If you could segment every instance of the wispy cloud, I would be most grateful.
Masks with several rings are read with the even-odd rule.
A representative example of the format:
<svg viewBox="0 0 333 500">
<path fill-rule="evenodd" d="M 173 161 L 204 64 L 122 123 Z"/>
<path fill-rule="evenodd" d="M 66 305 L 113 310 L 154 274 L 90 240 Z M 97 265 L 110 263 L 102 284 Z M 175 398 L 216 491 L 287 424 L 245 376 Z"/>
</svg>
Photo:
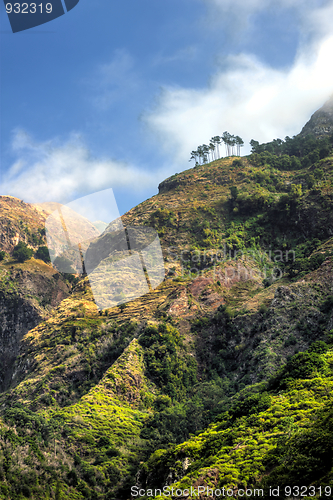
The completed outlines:
<svg viewBox="0 0 333 500">
<path fill-rule="evenodd" d="M 330 7 L 331 1 L 329 0 L 304 0 L 301 2 L 298 0 L 281 0 L 277 3 L 276 0 L 202 0 L 208 7 L 208 12 L 210 15 L 213 11 L 215 17 L 219 16 L 218 22 L 224 21 L 229 24 L 236 20 L 240 23 L 239 27 L 245 27 L 241 20 L 250 21 L 248 17 L 260 12 L 272 9 L 284 10 L 294 8 L 298 10 L 301 17 L 305 19 L 309 12 L 313 12 Z"/>
<path fill-rule="evenodd" d="M 157 65 L 173 63 L 188 61 L 193 61 L 197 58 L 198 54 L 198 47 L 193 45 L 189 45 L 178 50 L 171 54 L 167 55 L 164 53 L 159 53 L 153 60 L 153 65 Z"/>
<path fill-rule="evenodd" d="M 84 86 L 88 89 L 89 95 L 88 99 L 93 103 L 96 108 L 103 111 L 107 110 L 114 104 L 125 99 L 139 88 L 140 84 L 140 79 L 138 74 L 135 69 L 134 61 L 131 55 L 124 49 L 118 49 L 114 51 L 113 56 L 109 62 L 99 65 L 95 70 L 92 76 L 83 80 Z"/>
<path fill-rule="evenodd" d="M 3 193 L 12 195 L 23 199 L 28 202 L 56 201 L 65 203 L 77 196 L 108 188 L 127 188 L 135 192 L 156 186 L 161 179 L 161 172 L 147 172 L 124 162 L 107 158 L 97 158 L 92 156 L 82 140 L 75 133 L 67 142 L 62 142 L 57 139 L 38 143 L 25 130 L 16 130 L 13 136 L 12 149 L 16 159 L 8 172 L 4 174 L 1 189 Z"/>
</svg>

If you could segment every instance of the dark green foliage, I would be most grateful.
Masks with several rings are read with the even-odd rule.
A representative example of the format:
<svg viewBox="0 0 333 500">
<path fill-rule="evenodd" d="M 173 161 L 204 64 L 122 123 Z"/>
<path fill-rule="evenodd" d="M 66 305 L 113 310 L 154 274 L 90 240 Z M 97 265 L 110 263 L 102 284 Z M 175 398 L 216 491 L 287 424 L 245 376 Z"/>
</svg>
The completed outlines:
<svg viewBox="0 0 333 500">
<path fill-rule="evenodd" d="M 161 447 L 165 448 L 171 443 L 176 444 L 180 443 L 188 439 L 191 433 L 197 433 L 211 423 L 221 413 L 228 407 L 225 389 L 214 381 L 199 384 L 190 392 L 189 399 L 184 403 L 172 403 L 171 399 L 161 395 L 155 402 L 154 406 L 156 411 L 152 417 L 150 417 L 141 433 L 141 437 L 150 440 L 149 449 L 150 453 Z"/>
<path fill-rule="evenodd" d="M 312 343 L 309 348 L 309 352 L 317 353 L 318 354 L 322 354 L 326 353 L 329 349 L 329 346 L 323 341 L 316 341 Z"/>
<path fill-rule="evenodd" d="M 150 221 L 151 225 L 157 229 L 160 229 L 164 227 L 172 227 L 175 223 L 175 214 L 171 211 L 164 209 L 158 208 L 157 210 L 152 213 L 150 217 Z"/>
<path fill-rule="evenodd" d="M 233 419 L 239 418 L 239 417 L 261 412 L 269 408 L 271 404 L 271 396 L 266 392 L 262 392 L 264 393 L 260 393 L 248 396 L 247 398 L 243 400 L 238 402 L 229 412 Z"/>
<path fill-rule="evenodd" d="M 329 313 L 333 308 L 333 295 L 331 295 L 327 297 L 321 307 L 322 312 L 325 313 Z"/>
<path fill-rule="evenodd" d="M 168 324 L 164 323 L 156 327 L 151 326 L 147 327 L 139 339 L 139 344 L 145 348 L 144 354 L 149 376 L 153 379 L 156 384 L 168 395 L 172 398 L 181 399 L 186 395 L 196 379 L 196 364 L 193 358 L 187 355 L 182 339 L 177 329 Z"/>
<path fill-rule="evenodd" d="M 234 186 L 230 187 L 230 189 L 231 198 L 234 202 L 237 198 L 238 194 L 238 188 L 235 186 Z"/>
<path fill-rule="evenodd" d="M 298 344 L 297 343 L 297 342 L 296 338 L 292 335 L 284 342 L 284 346 L 287 347 L 294 345 Z"/>
<path fill-rule="evenodd" d="M 22 263 L 27 260 L 31 258 L 33 254 L 33 250 L 29 248 L 28 248 L 27 244 L 21 241 L 14 247 L 13 254 L 13 256 L 17 261 Z"/>
<path fill-rule="evenodd" d="M 314 348 L 308 352 L 301 352 L 294 355 L 280 371 L 277 375 L 270 380 L 269 386 L 272 388 L 286 388 L 289 381 L 299 379 L 310 379 L 325 374 L 327 371 L 327 364 L 319 352 L 318 354 L 316 347 L 317 343 L 314 343 Z M 322 348 L 318 348 L 319 351 Z"/>
<path fill-rule="evenodd" d="M 76 275 L 68 273 L 64 276 L 66 276 L 67 283 L 68 281 L 72 286 L 73 288 L 80 280 L 80 278 L 75 276 Z"/>
<path fill-rule="evenodd" d="M 321 242 L 318 238 L 314 238 L 296 246 L 295 251 L 295 257 L 286 264 L 285 269 L 291 279 L 295 277 L 299 278 L 309 272 L 318 268 L 322 264 L 326 257 L 325 254 L 320 253 L 313 255 L 311 255 L 315 250 L 319 245 L 320 247 Z"/>
<path fill-rule="evenodd" d="M 303 430 L 298 434 L 291 436 L 287 434 L 281 439 L 276 449 L 271 452 L 267 458 L 268 465 L 276 464 L 268 480 L 264 478 L 263 485 L 272 484 L 279 484 L 281 488 L 287 485 L 308 485 L 313 484 L 320 485 L 319 480 L 331 471 L 333 463 L 333 408 L 331 402 L 327 404 L 317 413 L 315 423 L 308 429 Z M 330 480 L 326 480 L 324 484 L 332 484 Z M 331 495 L 324 495 L 327 497 Z"/>
<path fill-rule="evenodd" d="M 306 353 L 302 352 L 297 354 L 287 363 L 286 368 L 286 377 L 290 377 L 295 379 L 300 378 L 310 378 L 314 377 L 318 373 L 322 373 L 324 369 L 325 364 L 320 355 L 315 352 L 311 353 Z"/>
<path fill-rule="evenodd" d="M 326 362 L 324 357 L 328 350 L 325 342 L 315 342 L 312 348 L 312 352 L 300 353 L 292 358 L 288 363 L 285 369 L 291 389 L 277 394 L 263 386 L 259 388 L 254 386 L 234 397 L 235 401 L 218 417 L 218 423 L 212 425 L 196 438 L 194 437 L 180 446 L 156 451 L 143 468 L 141 478 L 149 478 L 157 488 L 165 483 L 166 478 L 171 471 L 176 471 L 172 486 L 193 485 L 199 473 L 208 483 L 210 476 L 209 472 L 215 469 L 222 471 L 219 482 L 219 487 L 230 488 L 235 485 L 240 488 L 264 488 L 264 500 L 272 497 L 269 493 L 269 488 L 273 485 L 280 486 L 280 495 L 274 497 L 281 499 L 286 498 L 283 487 L 293 485 L 332 485 L 333 445 L 332 437 L 333 411 L 332 401 L 327 401 L 332 385 L 332 377 L 300 381 L 321 371 Z M 186 483 L 181 483 L 181 461 L 188 456 L 191 466 L 186 472 Z"/>
<path fill-rule="evenodd" d="M 266 314 L 268 310 L 268 307 L 264 304 L 262 304 L 259 309 L 259 312 L 262 314 Z"/>
<path fill-rule="evenodd" d="M 318 139 L 311 135 L 305 136 L 307 137 L 295 136 L 291 138 L 287 136 L 283 142 L 281 139 L 276 139 L 269 143 L 265 143 L 261 144 L 257 141 L 251 140 L 252 152 L 254 154 L 261 155 L 265 154 L 267 155 L 276 156 L 274 167 L 284 170 L 287 165 L 283 165 L 284 159 L 280 161 L 277 159 L 284 157 L 308 158 L 309 164 L 314 163 L 320 159 L 328 156 L 332 148 L 332 141 L 331 137 L 326 137 Z M 304 165 L 302 160 L 302 167 L 306 167 L 310 165 Z M 263 155 L 259 158 L 265 158 Z M 270 162 L 264 162 L 270 164 Z"/>
<path fill-rule="evenodd" d="M 49 252 L 47 246 L 40 246 L 35 254 L 35 258 L 38 259 L 40 259 L 47 263 L 51 262 L 50 261 L 50 257 Z"/>
<path fill-rule="evenodd" d="M 4 259 L 6 256 L 6 252 L 4 251 L 0 251 L 0 261 L 4 260 Z"/>
<path fill-rule="evenodd" d="M 287 153 L 278 155 L 269 150 L 265 144 L 256 146 L 250 158 L 253 164 L 257 166 L 264 165 L 268 165 L 272 167 L 283 171 L 294 170 L 298 170 L 302 168 L 307 168 L 316 163 L 322 158 L 328 155 L 333 145 L 328 144 L 326 139 L 318 140 L 314 140 L 319 142 L 313 142 L 312 139 L 309 138 L 308 147 L 302 151 L 295 152 L 296 154 Z M 322 147 L 318 150 L 318 143 L 322 143 Z M 308 154 L 303 154 L 303 152 L 311 150 Z M 312 151 L 311 148 L 315 148 Z"/>
</svg>

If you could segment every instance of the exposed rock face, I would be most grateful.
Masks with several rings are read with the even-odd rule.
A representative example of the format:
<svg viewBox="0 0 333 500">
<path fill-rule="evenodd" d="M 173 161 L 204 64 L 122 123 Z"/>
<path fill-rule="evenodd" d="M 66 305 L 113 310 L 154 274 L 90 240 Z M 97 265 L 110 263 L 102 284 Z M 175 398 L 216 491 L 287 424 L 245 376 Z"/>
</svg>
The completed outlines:
<svg viewBox="0 0 333 500">
<path fill-rule="evenodd" d="M 44 223 L 48 213 L 36 209 L 32 205 L 11 196 L 0 196 L 0 249 L 10 254 L 19 241 L 24 241 L 30 247 L 37 249 L 39 245 L 45 245 L 44 234 Z"/>
<path fill-rule="evenodd" d="M 70 294 L 70 289 L 60 274 L 50 266 L 41 261 L 33 259 L 21 264 L 14 262 L 2 261 L 0 272 L 0 391 L 6 390 L 12 382 L 14 362 L 19 352 L 21 339 L 29 330 L 33 328 L 49 314 L 50 310 Z M 0 196 L 0 249 L 10 255 L 19 241 L 23 241 L 30 247 L 36 250 L 39 246 L 45 245 L 45 222 L 48 212 L 41 208 L 32 205 L 12 196 Z"/>
<path fill-rule="evenodd" d="M 0 318 L 1 322 L 0 333 L 0 391 L 6 390 L 10 385 L 13 373 L 13 366 L 19 350 L 19 345 L 22 338 L 25 333 L 38 324 L 42 317 L 39 311 L 31 303 L 16 295 L 9 297 L 5 294 L 1 293 L 0 298 Z"/>
<path fill-rule="evenodd" d="M 15 361 L 20 349 L 20 343 L 24 335 L 41 321 L 47 317 L 49 310 L 69 295 L 69 288 L 64 282 L 60 274 L 50 268 L 50 272 L 35 272 L 16 268 L 9 271 L 4 275 L 1 276 L 2 280 L 0 286 L 0 391 L 6 390 L 12 382 L 14 365 Z"/>
<path fill-rule="evenodd" d="M 160 183 L 158 187 L 159 193 L 159 194 L 170 191 L 176 188 L 179 184 L 179 179 L 174 176 L 170 176 L 172 177 L 168 178 Z"/>
<path fill-rule="evenodd" d="M 318 110 L 312 115 L 310 119 L 305 125 L 299 135 L 304 136 L 311 134 L 320 137 L 331 134 L 333 133 L 333 94 L 327 102 Z"/>
</svg>

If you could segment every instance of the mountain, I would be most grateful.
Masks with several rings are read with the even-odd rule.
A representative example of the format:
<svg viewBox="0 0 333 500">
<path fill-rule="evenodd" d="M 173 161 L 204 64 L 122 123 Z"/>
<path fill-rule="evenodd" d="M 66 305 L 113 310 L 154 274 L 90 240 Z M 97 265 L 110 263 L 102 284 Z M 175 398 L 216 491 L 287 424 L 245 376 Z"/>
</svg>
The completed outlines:
<svg viewBox="0 0 333 500">
<path fill-rule="evenodd" d="M 299 135 L 304 136 L 311 134 L 317 137 L 322 137 L 333 133 L 333 94 L 324 104 L 323 106 L 312 115 L 310 119 L 305 125 Z"/>
<path fill-rule="evenodd" d="M 8 388 L 14 375 L 14 364 L 20 349 L 20 342 L 25 334 L 50 315 L 53 308 L 69 295 L 71 285 L 58 273 L 41 259 L 32 259 L 21 264 L 10 258 L 16 245 L 19 241 L 27 244 L 32 250 L 37 251 L 40 246 L 45 246 L 45 230 L 44 225 L 47 217 L 47 213 L 14 197 L 6 196 L 0 196 L 0 205 L 1 247 L 4 259 L 0 261 L 0 313 L 1 317 L 0 344 L 0 390 L 2 391 Z"/>
<path fill-rule="evenodd" d="M 241 490 L 263 489 L 263 498 L 271 498 L 269 487 L 279 488 L 275 498 L 297 497 L 297 485 L 310 497 L 329 496 L 333 483 L 332 402 L 333 366 L 333 159 L 331 138 L 295 137 L 279 145 L 284 153 L 274 154 L 275 142 L 260 146 L 246 158 L 223 158 L 174 175 L 160 184 L 159 193 L 126 213 L 121 219 L 126 228 L 152 227 L 158 232 L 163 252 L 166 278 L 156 289 L 124 305 L 98 311 L 87 277 L 60 273 L 47 262 L 32 257 L 21 264 L 14 259 L 13 248 L 22 240 L 35 252 L 46 243 L 43 227 L 52 207 L 37 208 L 11 197 L 0 197 L 0 222 L 5 229 L 1 245 L 7 256 L 0 262 L 1 346 L 0 437 L 0 500 L 65 498 L 71 499 L 101 499 L 160 498 L 164 487 L 175 488 L 170 498 L 185 498 L 184 489 L 196 489 L 193 498 L 216 498 L 220 493 L 207 491 L 207 487 L 241 496 Z M 86 258 L 96 257 L 95 265 L 112 257 L 111 225 L 88 248 Z"/>
</svg>

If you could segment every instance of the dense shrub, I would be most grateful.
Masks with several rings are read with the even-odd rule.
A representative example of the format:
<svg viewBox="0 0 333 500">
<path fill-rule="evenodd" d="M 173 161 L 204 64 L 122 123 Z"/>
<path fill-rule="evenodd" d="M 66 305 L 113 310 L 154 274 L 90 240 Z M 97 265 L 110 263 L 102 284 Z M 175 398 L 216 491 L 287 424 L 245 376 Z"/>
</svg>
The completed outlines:
<svg viewBox="0 0 333 500">
<path fill-rule="evenodd" d="M 22 263 L 27 260 L 31 258 L 33 254 L 33 250 L 29 248 L 28 247 L 25 242 L 20 241 L 14 248 L 13 252 L 13 256 L 17 261 Z"/>
<path fill-rule="evenodd" d="M 48 249 L 46 246 L 40 246 L 35 254 L 35 258 L 38 259 L 42 260 L 47 263 L 50 262 L 50 257 Z"/>
<path fill-rule="evenodd" d="M 182 399 L 196 381 L 196 364 L 193 358 L 187 355 L 182 339 L 177 329 L 168 324 L 162 324 L 157 328 L 154 326 L 148 326 L 139 339 L 139 343 L 145 348 L 144 355 L 149 375 L 162 390 L 173 399 L 175 398 Z"/>
</svg>

